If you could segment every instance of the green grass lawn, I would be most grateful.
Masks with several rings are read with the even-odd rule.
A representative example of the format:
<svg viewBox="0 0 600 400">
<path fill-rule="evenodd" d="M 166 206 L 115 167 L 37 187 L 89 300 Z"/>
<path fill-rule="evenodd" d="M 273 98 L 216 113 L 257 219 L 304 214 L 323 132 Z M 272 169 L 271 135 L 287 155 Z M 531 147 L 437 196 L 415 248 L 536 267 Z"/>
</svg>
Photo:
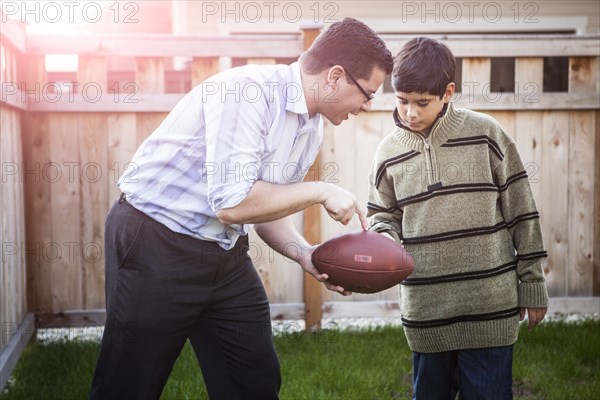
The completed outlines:
<svg viewBox="0 0 600 400">
<path fill-rule="evenodd" d="M 411 355 L 401 328 L 387 327 L 365 331 L 343 332 L 332 330 L 315 333 L 290 333 L 277 336 L 275 340 L 282 367 L 283 383 L 281 393 L 282 400 L 389 399 L 408 399 L 411 393 Z M 514 376 L 515 399 L 528 399 L 563 400 L 567 399 L 586 400 L 600 399 L 600 321 L 588 321 L 569 325 L 563 322 L 545 322 L 532 332 L 527 332 L 524 325 L 515 349 Z M 45 344 L 35 343 L 27 347 L 13 375 L 14 379 L 0 400 L 32 399 L 65 400 L 86 398 L 99 347 L 96 341 L 59 341 Z M 191 345 L 187 344 L 179 358 L 161 399 L 208 399 Z"/>
</svg>

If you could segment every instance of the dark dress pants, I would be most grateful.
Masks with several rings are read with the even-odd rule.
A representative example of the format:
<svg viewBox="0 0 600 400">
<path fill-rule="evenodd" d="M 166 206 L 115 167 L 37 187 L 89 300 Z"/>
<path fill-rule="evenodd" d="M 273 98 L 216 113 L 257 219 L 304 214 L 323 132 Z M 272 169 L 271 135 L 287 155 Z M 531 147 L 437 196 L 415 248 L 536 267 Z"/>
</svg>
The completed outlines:
<svg viewBox="0 0 600 400">
<path fill-rule="evenodd" d="M 199 240 L 190 236 L 176 233 L 142 213 L 121 198 L 111 209 L 107 217 L 105 239 L 107 320 L 89 399 L 158 399 L 171 372 L 172 367 L 186 340 L 190 340 L 201 367 L 208 393 L 211 399 L 277 399 L 281 381 L 279 362 L 273 345 L 269 306 L 262 283 L 248 255 L 248 237 L 241 237 L 233 249 L 226 251 L 213 242 Z"/>
</svg>

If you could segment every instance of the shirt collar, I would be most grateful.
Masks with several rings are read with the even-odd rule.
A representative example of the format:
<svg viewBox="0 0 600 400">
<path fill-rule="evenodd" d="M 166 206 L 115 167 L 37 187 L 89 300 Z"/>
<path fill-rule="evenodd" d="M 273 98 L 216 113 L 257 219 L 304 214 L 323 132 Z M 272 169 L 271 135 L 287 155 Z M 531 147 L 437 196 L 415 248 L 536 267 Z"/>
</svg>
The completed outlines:
<svg viewBox="0 0 600 400">
<path fill-rule="evenodd" d="M 286 97 L 286 110 L 292 112 L 299 114 L 305 114 L 306 119 L 308 119 L 308 110 L 305 95 L 302 88 L 302 83 L 299 62 L 294 62 L 289 67 L 290 69 L 289 80 L 286 87 L 281 89 L 288 93 Z"/>
</svg>

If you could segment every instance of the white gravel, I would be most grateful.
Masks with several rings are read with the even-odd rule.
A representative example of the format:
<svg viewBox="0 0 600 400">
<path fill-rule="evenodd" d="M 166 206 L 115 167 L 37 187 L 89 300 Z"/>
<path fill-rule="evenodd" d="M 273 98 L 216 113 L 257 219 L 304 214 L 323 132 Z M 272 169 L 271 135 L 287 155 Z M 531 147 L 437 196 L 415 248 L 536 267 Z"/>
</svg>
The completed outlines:
<svg viewBox="0 0 600 400">
<path fill-rule="evenodd" d="M 43 343 L 66 340 L 100 341 L 104 330 L 104 326 L 88 326 L 86 327 L 54 328 L 48 329 L 41 329 L 37 331 L 37 341 Z M 340 318 L 338 319 L 323 319 L 322 324 L 322 330 L 345 331 L 356 331 L 374 329 L 389 326 L 402 326 L 400 318 Z M 288 335 L 301 332 L 305 330 L 305 320 L 285 320 L 281 321 L 272 321 L 273 332 L 275 336 Z M 554 322 L 564 322 L 574 324 L 589 320 L 600 320 L 600 314 L 596 313 L 592 314 L 555 314 L 546 317 L 543 323 Z"/>
</svg>

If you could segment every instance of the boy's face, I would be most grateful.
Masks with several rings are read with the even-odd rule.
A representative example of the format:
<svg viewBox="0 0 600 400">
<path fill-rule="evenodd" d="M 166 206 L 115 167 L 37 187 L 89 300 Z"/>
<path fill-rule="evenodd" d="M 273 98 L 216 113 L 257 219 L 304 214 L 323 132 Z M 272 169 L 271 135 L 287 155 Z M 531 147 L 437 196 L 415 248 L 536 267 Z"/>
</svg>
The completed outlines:
<svg viewBox="0 0 600 400">
<path fill-rule="evenodd" d="M 432 126 L 437 119 L 445 104 L 449 102 L 454 92 L 454 83 L 450 83 L 447 87 L 446 92 L 441 99 L 438 95 L 433 95 L 428 92 L 422 93 L 412 92 L 408 93 L 396 91 L 396 103 L 400 119 L 411 130 L 428 135 Z"/>
</svg>

